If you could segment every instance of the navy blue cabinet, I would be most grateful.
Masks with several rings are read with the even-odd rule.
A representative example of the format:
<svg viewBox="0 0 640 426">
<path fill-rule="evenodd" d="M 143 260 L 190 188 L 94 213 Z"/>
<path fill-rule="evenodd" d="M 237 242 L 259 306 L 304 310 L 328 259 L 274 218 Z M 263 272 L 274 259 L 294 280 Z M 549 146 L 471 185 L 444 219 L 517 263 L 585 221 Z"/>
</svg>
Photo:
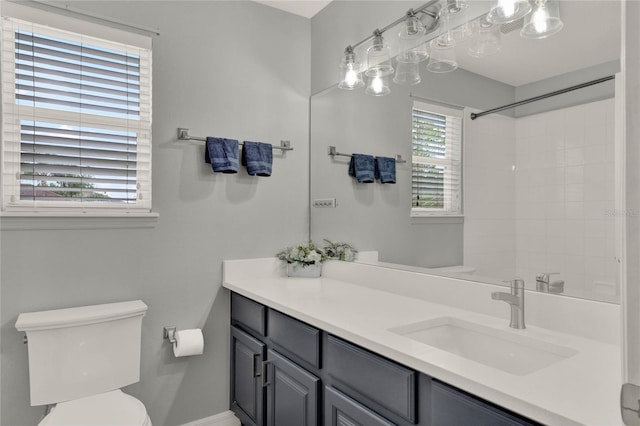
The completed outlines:
<svg viewBox="0 0 640 426">
<path fill-rule="evenodd" d="M 518 415 L 337 337 L 331 335 L 310 325 L 234 293 L 231 298 L 231 408 L 245 426 L 515 426 L 539 424 Z"/>
<path fill-rule="evenodd" d="M 435 380 L 432 380 L 431 391 L 432 416 L 430 425 L 435 426 L 448 426 L 452 425 L 461 426 L 502 426 L 533 425 L 535 424 L 526 419 L 513 415 L 501 409 L 463 392 L 455 388 Z"/>
<path fill-rule="evenodd" d="M 261 379 L 263 362 L 266 348 L 265 344 L 252 337 L 236 327 L 231 327 L 231 406 L 233 410 L 245 426 L 264 426 L 264 393 Z"/>
<path fill-rule="evenodd" d="M 318 426 L 318 396 L 320 380 L 300 367 L 269 348 L 267 355 L 267 367 L 264 371 L 267 396 L 267 426 Z"/>
<path fill-rule="evenodd" d="M 331 387 L 326 387 L 324 395 L 324 426 L 395 426 L 395 425 L 364 406 L 335 389 Z"/>
</svg>

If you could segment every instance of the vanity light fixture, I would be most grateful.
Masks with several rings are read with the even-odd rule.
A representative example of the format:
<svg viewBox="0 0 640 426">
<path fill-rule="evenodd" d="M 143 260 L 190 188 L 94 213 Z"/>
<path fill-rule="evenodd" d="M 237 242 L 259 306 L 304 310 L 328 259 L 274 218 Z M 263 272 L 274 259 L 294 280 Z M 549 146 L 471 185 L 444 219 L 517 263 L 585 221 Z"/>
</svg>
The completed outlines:
<svg viewBox="0 0 640 426">
<path fill-rule="evenodd" d="M 427 40 L 420 40 L 427 34 L 437 29 L 440 18 L 439 11 L 443 8 L 440 0 L 432 0 L 415 9 L 411 9 L 402 17 L 381 29 L 376 29 L 371 36 L 347 47 L 340 65 L 340 82 L 337 87 L 346 90 L 354 90 L 364 85 L 360 76 L 362 69 L 356 56 L 355 49 L 368 42 L 372 41 L 372 45 L 367 49 L 367 67 L 364 73 L 367 78 L 366 93 L 375 96 L 382 96 L 390 93 L 389 78 L 395 70 L 391 60 L 390 50 L 383 37 L 383 33 L 402 24 L 398 37 L 400 38 L 401 52 L 396 58 L 401 70 L 394 80 L 399 84 L 416 84 L 420 81 L 420 77 L 417 64 L 426 60 L 429 56 L 426 44 Z M 451 8 L 462 10 L 466 8 L 466 0 L 444 0 L 451 3 Z M 423 21 L 427 16 L 432 20 L 426 27 Z"/>
<path fill-rule="evenodd" d="M 450 28 L 450 20 L 453 14 L 458 14 L 457 22 L 469 6 L 468 0 L 431 0 L 417 8 L 408 10 L 405 15 L 381 29 L 376 29 L 372 35 L 357 43 L 347 46 L 340 67 L 340 80 L 338 87 L 345 90 L 353 90 L 366 86 L 360 74 L 364 71 L 367 80 L 365 93 L 376 96 L 382 96 L 390 93 L 389 78 L 395 71 L 393 81 L 397 84 L 418 84 L 421 80 L 418 64 L 429 58 L 426 68 L 429 72 L 442 73 L 454 71 L 458 66 L 455 49 L 455 45 L 469 38 L 475 33 L 475 37 L 467 51 L 471 56 L 479 58 L 494 54 L 501 50 L 501 25 L 515 21 L 524 17 L 524 24 L 520 33 L 522 37 L 534 39 L 549 37 L 562 29 L 563 25 L 559 13 L 559 0 L 495 0 L 492 8 L 487 14 L 471 22 L 467 22 L 455 28 Z M 383 33 L 399 26 L 399 52 L 395 57 L 396 64 L 395 70 L 391 60 L 390 48 L 383 38 Z M 367 58 L 366 71 L 358 60 L 355 53 L 357 48 L 372 41 L 370 47 L 366 50 Z M 432 33 L 441 26 L 439 36 L 429 40 L 428 34 Z M 430 17 L 432 21 L 425 25 L 425 17 Z"/>
<path fill-rule="evenodd" d="M 340 78 L 341 80 L 338 86 L 340 89 L 349 90 L 354 90 L 365 86 L 361 76 L 361 64 L 357 61 L 352 47 L 348 46 L 345 50 L 344 57 L 340 65 Z"/>
<path fill-rule="evenodd" d="M 526 18 L 522 29 L 520 35 L 525 38 L 532 39 L 540 39 L 548 37 L 560 31 L 563 27 L 563 23 L 560 17 L 558 0 L 535 0 L 535 4 L 532 12 Z"/>
<path fill-rule="evenodd" d="M 528 0 L 496 0 L 487 16 L 488 21 L 495 24 L 502 24 L 511 22 L 521 18 L 528 14 L 532 8 Z"/>
</svg>

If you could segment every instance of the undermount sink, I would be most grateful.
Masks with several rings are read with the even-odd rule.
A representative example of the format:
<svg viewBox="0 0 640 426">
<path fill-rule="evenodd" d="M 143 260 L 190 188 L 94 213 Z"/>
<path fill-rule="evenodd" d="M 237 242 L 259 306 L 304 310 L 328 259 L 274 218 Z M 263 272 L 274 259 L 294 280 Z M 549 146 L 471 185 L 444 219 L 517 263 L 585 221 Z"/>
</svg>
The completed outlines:
<svg viewBox="0 0 640 426">
<path fill-rule="evenodd" d="M 442 317 L 434 319 L 392 328 L 389 331 L 468 359 L 515 375 L 526 375 L 554 364 L 577 354 L 576 350 L 522 335 L 476 324 L 453 317 Z"/>
</svg>

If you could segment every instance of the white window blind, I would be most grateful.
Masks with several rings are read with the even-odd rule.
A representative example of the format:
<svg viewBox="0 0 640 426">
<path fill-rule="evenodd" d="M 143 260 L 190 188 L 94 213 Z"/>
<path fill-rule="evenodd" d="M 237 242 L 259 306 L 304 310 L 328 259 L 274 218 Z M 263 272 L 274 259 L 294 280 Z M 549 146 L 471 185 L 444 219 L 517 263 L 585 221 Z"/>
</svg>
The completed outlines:
<svg viewBox="0 0 640 426">
<path fill-rule="evenodd" d="M 412 216 L 449 215 L 462 215 L 461 193 L 462 169 L 461 165 L 462 139 L 462 111 L 415 101 L 412 112 Z"/>
<path fill-rule="evenodd" d="M 4 211 L 65 210 L 84 210 L 95 211 L 99 209 L 150 212 L 151 205 L 151 53 L 149 49 L 51 28 L 11 18 L 2 18 L 2 79 L 3 125 L 2 198 Z"/>
</svg>

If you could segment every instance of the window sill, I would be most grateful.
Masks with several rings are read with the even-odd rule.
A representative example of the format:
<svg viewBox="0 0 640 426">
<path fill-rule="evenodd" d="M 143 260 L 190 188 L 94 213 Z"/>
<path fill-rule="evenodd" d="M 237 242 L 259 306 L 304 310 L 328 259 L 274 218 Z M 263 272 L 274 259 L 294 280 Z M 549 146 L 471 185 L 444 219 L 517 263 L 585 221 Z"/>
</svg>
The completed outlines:
<svg viewBox="0 0 640 426">
<path fill-rule="evenodd" d="M 464 215 L 422 215 L 420 216 L 411 216 L 411 225 L 430 224 L 460 224 L 464 223 Z"/>
<path fill-rule="evenodd" d="M 36 230 L 68 230 L 99 229 L 134 229 L 153 228 L 158 224 L 159 213 L 113 213 L 109 214 L 103 213 L 58 213 L 42 212 L 38 213 L 16 212 L 2 212 L 0 216 L 0 230 L 5 231 Z"/>
</svg>

